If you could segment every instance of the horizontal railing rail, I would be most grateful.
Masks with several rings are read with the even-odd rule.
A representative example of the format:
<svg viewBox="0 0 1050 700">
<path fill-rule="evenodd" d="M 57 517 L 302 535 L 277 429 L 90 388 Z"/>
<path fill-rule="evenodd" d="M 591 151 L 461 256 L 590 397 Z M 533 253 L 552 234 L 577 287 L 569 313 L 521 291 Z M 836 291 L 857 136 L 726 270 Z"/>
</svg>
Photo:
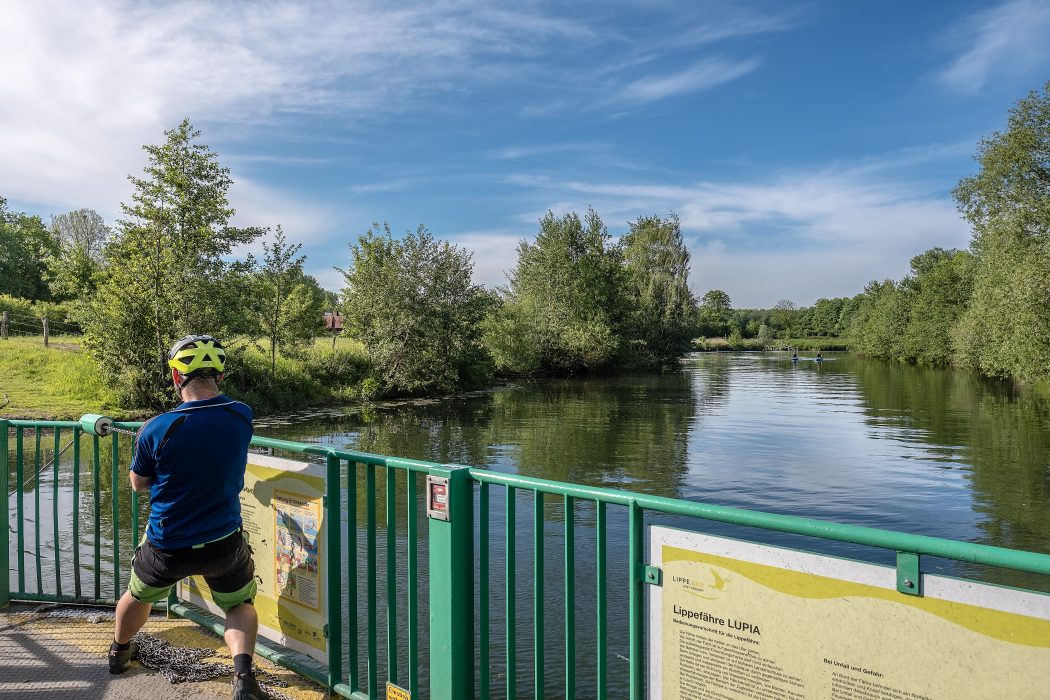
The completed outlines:
<svg viewBox="0 0 1050 700">
<path fill-rule="evenodd" d="M 348 698 L 379 698 L 382 679 L 434 698 L 492 697 L 501 663 L 506 697 L 516 697 L 529 684 L 535 697 L 544 697 L 549 687 L 548 668 L 552 625 L 545 602 L 550 598 L 562 601 L 558 647 L 563 653 L 564 676 L 556 687 L 571 699 L 582 680 L 577 663 L 581 653 L 593 654 L 593 678 L 587 679 L 589 693 L 605 698 L 610 692 L 610 559 L 615 556 L 626 561 L 626 631 L 627 693 L 631 698 L 644 698 L 645 572 L 644 524 L 647 513 L 722 523 L 881 549 L 917 557 L 929 556 L 1050 576 L 1050 555 L 781 514 L 773 514 L 634 492 L 335 448 L 331 446 L 255 436 L 251 446 L 323 461 L 326 470 L 325 508 L 328 662 L 323 669 L 262 640 L 259 653 Z M 126 482 L 132 442 L 116 432 L 104 437 L 89 434 L 78 421 L 0 420 L 0 485 L 9 496 L 0 505 L 0 520 L 15 520 L 12 536 L 0 538 L 0 606 L 11 600 L 112 603 L 119 597 L 140 532 L 142 504 Z M 427 518 L 425 531 L 419 526 L 429 488 L 419 488 L 427 476 L 448 481 L 447 520 Z M 594 542 L 593 593 L 580 593 L 578 543 L 585 528 Z M 593 604 L 593 651 L 577 645 L 578 606 Z M 519 647 L 519 601 L 531 600 L 532 654 Z M 168 610 L 219 632 L 222 624 L 173 597 Z M 610 506 L 626 513 L 625 538 L 610 543 Z M 518 510 L 531 494 L 531 526 L 518 531 Z M 561 590 L 551 591 L 548 580 L 558 572 L 550 553 L 561 549 Z M 563 513 L 559 537 L 549 537 L 550 506 Z M 524 584 L 523 565 L 531 558 L 532 582 Z M 116 428 L 135 431 L 142 423 L 117 421 Z M 493 621 L 494 602 L 504 616 L 502 627 Z M 495 641 L 502 645 L 502 660 L 492 656 Z M 531 537 L 531 550 L 519 548 L 520 538 Z M 502 581 L 501 592 L 493 584 L 494 571 Z M 419 564 L 425 542 L 426 568 Z M 502 543 L 493 537 L 502 526 Z M 504 489 L 502 500 L 491 490 Z"/>
</svg>

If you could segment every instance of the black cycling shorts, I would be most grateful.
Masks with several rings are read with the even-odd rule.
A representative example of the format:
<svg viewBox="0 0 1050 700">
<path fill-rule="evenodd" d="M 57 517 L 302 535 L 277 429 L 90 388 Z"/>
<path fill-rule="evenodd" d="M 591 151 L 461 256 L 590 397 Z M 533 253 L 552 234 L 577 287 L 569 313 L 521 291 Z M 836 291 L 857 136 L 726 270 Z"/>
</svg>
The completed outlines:
<svg viewBox="0 0 1050 700">
<path fill-rule="evenodd" d="M 153 603 L 166 598 L 172 586 L 188 576 L 201 575 L 210 589 L 215 601 L 225 612 L 243 603 L 251 603 L 257 591 L 251 549 L 240 530 L 224 538 L 201 546 L 166 550 L 155 547 L 146 538 L 137 549 L 133 560 L 132 575 L 129 589 L 136 601 Z"/>
</svg>

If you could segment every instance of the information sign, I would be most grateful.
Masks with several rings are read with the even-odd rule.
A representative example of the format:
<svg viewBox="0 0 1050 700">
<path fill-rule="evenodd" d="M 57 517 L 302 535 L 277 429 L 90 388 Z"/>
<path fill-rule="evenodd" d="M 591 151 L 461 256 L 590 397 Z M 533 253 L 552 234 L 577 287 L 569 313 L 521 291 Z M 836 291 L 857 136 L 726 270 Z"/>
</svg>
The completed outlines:
<svg viewBox="0 0 1050 700">
<path fill-rule="evenodd" d="M 650 530 L 650 558 L 662 571 L 662 586 L 650 586 L 649 666 L 650 697 L 660 700 L 802 700 L 810 697 L 849 700 L 946 700 L 990 698 L 1044 699 L 1050 684 L 1050 596 L 928 574 L 923 577 L 922 597 L 898 593 L 894 568 L 653 526 Z"/>
<path fill-rule="evenodd" d="M 250 453 L 241 503 L 244 532 L 253 550 L 258 591 L 254 603 L 260 620 L 260 635 L 321 661 L 327 661 L 327 644 L 324 636 L 325 552 L 323 496 L 325 492 L 325 466 Z M 181 582 L 179 592 L 180 597 L 217 613 L 221 612 L 214 603 L 203 579 L 194 577 Z"/>
</svg>

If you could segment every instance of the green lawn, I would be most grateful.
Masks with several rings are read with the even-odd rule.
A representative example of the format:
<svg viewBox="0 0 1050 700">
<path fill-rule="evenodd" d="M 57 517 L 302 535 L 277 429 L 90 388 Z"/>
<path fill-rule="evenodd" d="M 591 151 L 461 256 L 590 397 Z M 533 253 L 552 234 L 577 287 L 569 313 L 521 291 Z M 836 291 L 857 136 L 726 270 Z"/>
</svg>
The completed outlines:
<svg viewBox="0 0 1050 700">
<path fill-rule="evenodd" d="M 103 412 L 120 418 L 132 416 L 128 412 L 115 409 L 116 397 L 107 387 L 105 379 L 97 370 L 93 362 L 81 348 L 79 337 L 51 336 L 50 347 L 44 348 L 41 337 L 15 337 L 0 341 L 0 407 L 0 417 L 9 418 L 62 419 L 78 418 L 82 413 Z"/>
<path fill-rule="evenodd" d="M 142 418 L 152 412 L 120 408 L 117 395 L 107 385 L 106 378 L 82 348 L 80 337 L 52 336 L 49 348 L 44 348 L 41 337 L 13 337 L 0 343 L 0 418 L 75 419 L 86 413 L 102 413 L 118 419 Z M 260 413 L 297 409 L 308 405 L 354 401 L 360 397 L 359 384 L 368 365 L 367 354 L 361 342 L 345 337 L 336 338 L 337 353 L 332 354 L 332 337 L 320 337 L 305 353 L 292 358 L 278 357 L 277 376 L 270 376 L 268 346 L 266 341 L 242 348 L 237 376 L 228 386 L 230 393 L 250 402 Z"/>
</svg>

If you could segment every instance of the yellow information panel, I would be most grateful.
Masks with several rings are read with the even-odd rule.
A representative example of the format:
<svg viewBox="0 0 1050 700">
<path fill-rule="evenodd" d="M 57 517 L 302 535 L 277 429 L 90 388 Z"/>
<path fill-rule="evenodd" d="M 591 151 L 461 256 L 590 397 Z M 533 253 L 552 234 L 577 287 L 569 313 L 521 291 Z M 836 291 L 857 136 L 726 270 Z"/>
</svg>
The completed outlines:
<svg viewBox="0 0 1050 700">
<path fill-rule="evenodd" d="M 796 700 L 809 699 L 874 700 L 1047 699 L 1050 694 L 1050 596 L 924 574 L 922 598 L 897 592 L 896 571 L 892 568 L 653 526 L 650 530 L 651 562 L 662 569 L 662 586 L 650 586 L 650 697 L 660 700 Z"/>
<path fill-rule="evenodd" d="M 323 496 L 325 492 L 325 466 L 254 454 L 249 454 L 241 505 L 244 531 L 253 550 L 258 591 L 254 603 L 259 616 L 261 635 L 319 660 L 326 661 L 327 644 L 324 636 L 325 552 Z M 180 584 L 179 596 L 221 615 L 203 579 L 194 576 Z"/>
</svg>

